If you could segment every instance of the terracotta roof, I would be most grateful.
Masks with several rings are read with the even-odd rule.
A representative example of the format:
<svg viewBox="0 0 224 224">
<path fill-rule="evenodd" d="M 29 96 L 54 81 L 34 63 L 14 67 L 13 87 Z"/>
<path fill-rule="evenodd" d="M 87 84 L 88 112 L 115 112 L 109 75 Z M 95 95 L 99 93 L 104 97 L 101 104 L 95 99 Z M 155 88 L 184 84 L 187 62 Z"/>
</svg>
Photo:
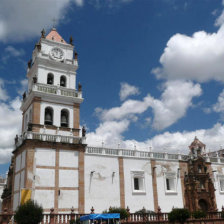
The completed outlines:
<svg viewBox="0 0 224 224">
<path fill-rule="evenodd" d="M 66 43 L 66 42 L 60 35 L 56 30 L 54 27 L 46 37 L 46 39 L 51 40 L 62 43 Z"/>
<path fill-rule="evenodd" d="M 204 148 L 207 146 L 205 144 L 200 141 L 196 136 L 194 140 L 189 147 L 190 149 L 200 147 L 200 148 Z"/>
</svg>

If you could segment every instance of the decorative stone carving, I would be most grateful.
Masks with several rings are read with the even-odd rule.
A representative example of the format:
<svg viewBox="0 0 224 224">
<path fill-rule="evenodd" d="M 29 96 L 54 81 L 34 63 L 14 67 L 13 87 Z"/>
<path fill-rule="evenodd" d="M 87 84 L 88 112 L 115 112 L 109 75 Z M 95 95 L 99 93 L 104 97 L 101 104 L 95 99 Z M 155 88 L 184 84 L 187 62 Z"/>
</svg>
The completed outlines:
<svg viewBox="0 0 224 224">
<path fill-rule="evenodd" d="M 64 54 L 63 50 L 57 47 L 53 48 L 52 48 L 50 52 L 50 57 L 55 60 L 58 61 L 62 61 L 64 58 Z"/>
</svg>

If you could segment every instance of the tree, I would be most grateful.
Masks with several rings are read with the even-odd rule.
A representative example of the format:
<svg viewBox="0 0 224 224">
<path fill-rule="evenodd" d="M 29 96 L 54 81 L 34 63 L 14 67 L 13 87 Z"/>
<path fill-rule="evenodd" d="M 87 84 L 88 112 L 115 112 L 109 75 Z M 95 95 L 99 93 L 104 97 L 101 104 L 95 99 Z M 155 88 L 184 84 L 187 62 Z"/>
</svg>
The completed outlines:
<svg viewBox="0 0 224 224">
<path fill-rule="evenodd" d="M 37 224 L 41 222 L 43 218 L 43 210 L 42 206 L 39 205 L 35 202 L 31 200 L 28 201 L 22 205 L 19 206 L 16 211 L 14 218 L 17 224 Z"/>
<path fill-rule="evenodd" d="M 192 214 L 192 215 L 195 219 L 199 219 L 204 218 L 206 217 L 206 213 L 204 211 L 198 210 L 196 212 L 195 210 Z"/>
<path fill-rule="evenodd" d="M 168 214 L 168 218 L 169 222 L 173 223 L 178 222 L 182 224 L 189 218 L 190 218 L 190 211 L 189 213 L 188 209 L 180 208 L 175 208 Z"/>
</svg>

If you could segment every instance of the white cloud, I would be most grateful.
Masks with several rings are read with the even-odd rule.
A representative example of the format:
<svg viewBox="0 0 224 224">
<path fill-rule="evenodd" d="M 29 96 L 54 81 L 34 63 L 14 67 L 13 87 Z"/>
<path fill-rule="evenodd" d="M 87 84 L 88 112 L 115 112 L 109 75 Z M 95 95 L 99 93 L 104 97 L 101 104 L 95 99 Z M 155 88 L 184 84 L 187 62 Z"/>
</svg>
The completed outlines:
<svg viewBox="0 0 224 224">
<path fill-rule="evenodd" d="M 14 42 L 24 41 L 33 37 L 40 36 L 40 32 L 43 28 L 47 29 L 52 28 L 53 24 L 53 19 L 57 20 L 57 25 L 63 21 L 69 8 L 73 6 L 82 7 L 87 0 L 41 0 L 37 1 L 25 0 L 0 0 L 0 41 L 5 42 L 13 41 Z M 104 1 L 94 0 L 94 5 L 104 5 L 108 7 L 117 7 L 123 3 L 127 3 L 132 0 L 110 0 Z"/>
<path fill-rule="evenodd" d="M 126 118 L 128 118 L 132 119 L 134 114 L 135 115 L 137 114 L 141 114 L 144 112 L 148 109 L 152 102 L 152 100 L 151 96 L 145 96 L 142 101 L 138 100 L 128 100 L 123 103 L 120 107 L 115 107 L 108 110 L 103 110 L 102 108 L 100 111 L 98 107 L 97 111 L 99 116 L 101 120 L 107 121 L 110 120 L 118 120 Z"/>
<path fill-rule="evenodd" d="M 75 4 L 80 7 L 82 7 L 84 4 L 84 0 L 74 0 Z"/>
<path fill-rule="evenodd" d="M 122 137 L 123 138 L 121 134 L 127 130 L 130 123 L 131 122 L 126 119 L 125 119 L 121 121 L 108 121 L 101 123 L 97 129 L 93 132 L 87 133 L 87 142 L 92 146 L 97 146 L 102 145 L 102 141 L 103 142 L 107 145 L 113 145 L 113 146 L 117 145 L 117 143 L 121 141 Z"/>
<path fill-rule="evenodd" d="M 161 96 L 161 99 L 156 99 L 149 95 L 143 98 L 143 100 L 125 100 L 120 107 L 116 107 L 109 109 L 96 108 L 96 112 L 102 121 L 111 121 L 115 120 L 128 119 L 131 121 L 137 121 L 138 115 L 142 114 L 150 108 L 152 108 L 154 114 L 153 123 L 153 127 L 158 130 L 162 130 L 168 127 L 173 124 L 185 115 L 187 110 L 192 104 L 192 99 L 201 95 L 202 91 L 200 85 L 185 81 L 169 81 L 164 84 L 163 89 L 164 90 Z"/>
<path fill-rule="evenodd" d="M 0 163 L 4 163 L 9 162 L 14 145 L 14 139 L 16 135 L 16 134 L 20 133 L 20 130 L 22 122 L 22 117 L 21 112 L 19 108 L 21 104 L 19 97 L 18 97 L 13 100 L 7 103 L 0 103 L 0 137 L 1 141 L 0 150 Z"/>
<path fill-rule="evenodd" d="M 164 84 L 165 88 L 164 92 L 162 93 L 161 100 L 153 99 L 152 107 L 154 112 L 154 114 L 153 127 L 158 130 L 161 130 L 166 128 L 173 124 L 185 115 L 188 108 L 192 105 L 192 101 L 193 97 L 197 97 L 201 95 L 202 91 L 200 85 L 198 84 L 193 84 L 192 82 L 174 81 L 169 81 Z"/>
<path fill-rule="evenodd" d="M 6 47 L 5 50 L 6 53 L 11 55 L 12 56 L 16 57 L 23 56 L 25 52 L 24 51 L 23 49 L 17 49 L 12 46 L 11 47 L 10 45 Z"/>
<path fill-rule="evenodd" d="M 224 146 L 224 142 L 223 138 L 224 134 L 224 125 L 220 123 L 216 123 L 212 128 L 208 129 L 200 129 L 193 131 L 174 132 L 174 133 L 169 132 L 165 132 L 162 134 L 157 135 L 150 139 L 141 142 L 133 139 L 123 140 L 122 132 L 127 130 L 128 126 L 123 129 L 119 127 L 119 135 L 116 135 L 116 132 L 109 135 L 105 138 L 106 134 L 101 131 L 93 132 L 87 134 L 87 141 L 89 145 L 96 146 L 102 146 L 102 140 L 105 147 L 110 147 L 117 148 L 120 142 L 120 147 L 130 149 L 134 149 L 135 145 L 137 150 L 149 151 L 149 148 L 156 152 L 166 152 L 175 153 L 180 152 L 188 155 L 189 151 L 188 147 L 194 139 L 196 135 L 199 139 L 199 140 L 206 144 L 206 148 L 207 152 L 212 151 L 220 150 L 220 146 Z M 116 127 L 121 124 L 117 123 Z M 110 125 L 109 126 L 109 130 L 111 130 Z"/>
<path fill-rule="evenodd" d="M 122 100 L 122 101 L 126 99 L 128 97 L 134 95 L 138 95 L 140 92 L 138 88 L 134 86 L 127 83 L 121 83 L 121 87 L 119 95 L 120 95 L 120 100 Z"/>
<path fill-rule="evenodd" d="M 26 39 L 34 37 L 40 35 L 40 31 L 44 28 L 50 28 L 52 25 L 52 19 L 54 18 L 58 21 L 63 20 L 66 10 L 69 5 L 70 1 L 68 0 L 44 0 L 39 1 L 21 0 L 20 1 L 16 0 L 2 0 L 0 3 L 0 16 L 1 14 L 0 21 L 0 41 L 6 42 L 11 41 L 23 41 Z M 73 1 L 78 5 L 80 5 L 82 1 L 75 0 L 77 1 Z"/>
<path fill-rule="evenodd" d="M 200 82 L 206 82 L 212 80 L 220 81 L 224 82 L 224 40 L 224 26 L 221 26 L 217 32 L 211 34 L 204 31 L 195 32 L 192 36 L 189 36 L 181 34 L 176 34 L 170 38 L 164 51 L 160 59 L 161 67 L 155 68 L 151 71 L 159 78 L 171 80 L 180 79 L 194 80 Z"/>
<path fill-rule="evenodd" d="M 10 57 L 15 57 L 19 60 L 22 60 L 19 58 L 25 54 L 25 53 L 23 49 L 17 49 L 10 45 L 8 46 L 4 49 L 4 53 L 2 54 L 1 61 L 6 64 L 6 63 Z"/>
<path fill-rule="evenodd" d="M 16 134 L 20 133 L 20 130 L 22 122 L 22 115 L 20 109 L 21 102 L 19 97 L 16 97 L 15 99 L 4 102 L 9 99 L 7 92 L 4 88 L 4 81 L 0 79 L 0 137 L 1 141 L 0 150 L 0 164 L 3 163 L 9 162 L 14 145 L 14 139 L 16 135 Z"/>
<path fill-rule="evenodd" d="M 218 98 L 217 103 L 213 106 L 213 110 L 216 112 L 224 112 L 224 89 L 220 94 Z"/>
<path fill-rule="evenodd" d="M 21 95 L 27 90 L 28 80 L 29 79 L 24 79 L 20 81 L 20 87 L 17 92 Z"/>
</svg>

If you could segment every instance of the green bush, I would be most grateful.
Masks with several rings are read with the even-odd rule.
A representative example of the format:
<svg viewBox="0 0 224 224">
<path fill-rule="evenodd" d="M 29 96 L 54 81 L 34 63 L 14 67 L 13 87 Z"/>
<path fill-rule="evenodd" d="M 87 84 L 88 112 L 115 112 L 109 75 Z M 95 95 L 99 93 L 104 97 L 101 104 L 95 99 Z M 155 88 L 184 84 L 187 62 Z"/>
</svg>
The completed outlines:
<svg viewBox="0 0 224 224">
<path fill-rule="evenodd" d="M 224 220 L 224 211 L 222 211 L 221 214 L 221 218 L 223 218 Z"/>
<path fill-rule="evenodd" d="M 127 213 L 126 209 L 118 207 L 110 207 L 108 212 L 107 210 L 103 211 L 103 213 L 120 213 L 120 219 L 122 220 L 127 218 L 128 216 L 128 211 Z"/>
<path fill-rule="evenodd" d="M 181 208 L 176 208 L 174 209 L 168 214 L 168 218 L 169 222 L 173 223 L 178 222 L 183 223 L 190 217 L 190 213 L 187 209 Z"/>
<path fill-rule="evenodd" d="M 200 210 L 192 212 L 192 214 L 193 218 L 197 219 L 204 218 L 206 217 L 206 213 L 203 211 Z"/>
<path fill-rule="evenodd" d="M 17 224 L 37 224 L 41 222 L 43 218 L 43 208 L 33 201 L 31 200 L 28 201 L 22 205 L 19 206 L 16 211 L 14 218 Z"/>
<path fill-rule="evenodd" d="M 155 212 L 150 210 L 146 210 L 145 208 L 142 209 L 135 212 L 137 214 L 155 214 Z"/>
<path fill-rule="evenodd" d="M 80 224 L 81 222 L 80 223 L 80 218 L 76 219 L 78 220 L 70 220 L 70 224 Z"/>
</svg>

